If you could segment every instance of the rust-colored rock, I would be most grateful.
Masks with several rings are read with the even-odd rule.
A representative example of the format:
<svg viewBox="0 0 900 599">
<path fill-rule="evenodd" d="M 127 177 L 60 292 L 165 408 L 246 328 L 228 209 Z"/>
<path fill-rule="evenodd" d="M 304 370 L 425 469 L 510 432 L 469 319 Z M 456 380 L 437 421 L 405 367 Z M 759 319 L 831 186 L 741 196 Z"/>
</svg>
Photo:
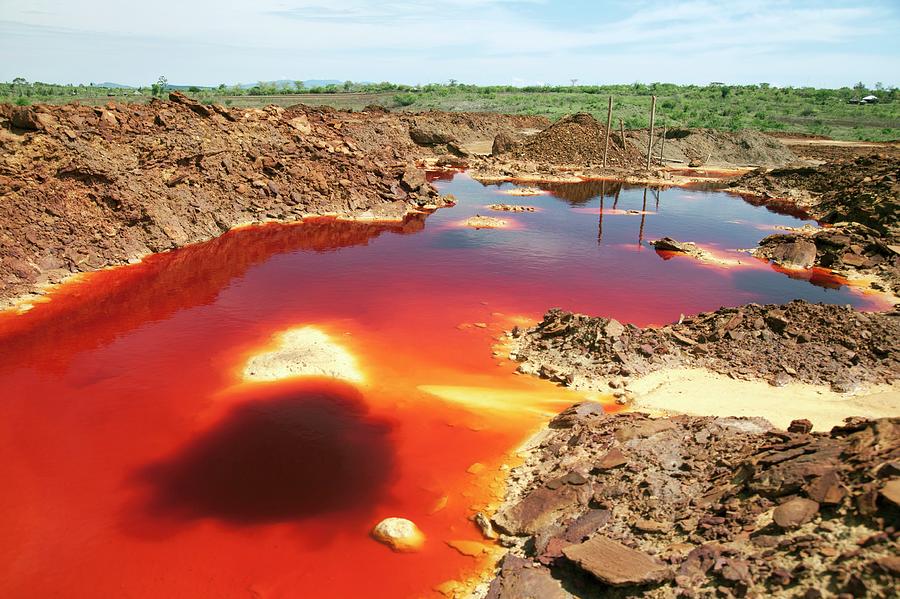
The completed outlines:
<svg viewBox="0 0 900 599">
<path fill-rule="evenodd" d="M 790 529 L 797 528 L 810 521 L 818 514 L 819 508 L 819 504 L 815 501 L 799 497 L 790 500 L 778 506 L 773 513 L 773 519 L 777 525 L 784 529 Z"/>
<path fill-rule="evenodd" d="M 621 544 L 603 535 L 598 535 L 583 543 L 567 547 L 562 550 L 564 555 L 584 570 L 590 573 L 606 584 L 613 586 L 628 586 L 658 583 L 670 577 L 671 573 L 667 567 L 650 556 Z"/>
</svg>

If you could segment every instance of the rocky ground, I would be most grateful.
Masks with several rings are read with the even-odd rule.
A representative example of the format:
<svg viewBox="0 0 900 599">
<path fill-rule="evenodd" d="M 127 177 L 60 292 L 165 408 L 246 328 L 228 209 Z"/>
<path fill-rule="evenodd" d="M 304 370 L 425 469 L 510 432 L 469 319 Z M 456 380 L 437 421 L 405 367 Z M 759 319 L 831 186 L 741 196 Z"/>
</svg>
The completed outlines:
<svg viewBox="0 0 900 599">
<path fill-rule="evenodd" d="M 605 415 L 599 404 L 584 403 L 562 412 L 532 444 L 524 464 L 512 470 L 508 496 L 493 518 L 493 527 L 508 550 L 486 595 L 489 599 L 629 597 L 886 597 L 895 596 L 900 567 L 897 551 L 900 495 L 900 419 L 852 420 L 828 433 L 811 433 L 808 421 L 794 421 L 789 431 L 777 431 L 762 419 L 683 417 L 653 419 L 638 413 Z"/>
<path fill-rule="evenodd" d="M 729 183 L 732 189 L 762 197 L 765 202 L 777 206 L 786 204 L 801 208 L 814 218 L 831 226 L 823 230 L 801 230 L 770 236 L 762 240 L 756 254 L 791 268 L 824 267 L 852 277 L 859 276 L 873 279 L 872 286 L 900 294 L 900 177 L 900 156 L 885 154 L 869 154 L 816 166 L 795 167 L 753 171 Z"/>
<path fill-rule="evenodd" d="M 900 378 L 900 310 L 880 313 L 864 313 L 841 306 L 813 304 L 797 300 L 783 305 L 748 305 L 690 316 L 667 326 L 641 328 L 612 319 L 579 315 L 557 309 L 550 310 L 538 325 L 528 330 L 513 329 L 511 357 L 520 362 L 519 371 L 580 388 L 612 389 L 624 399 L 628 396 L 627 385 L 632 378 L 665 368 L 703 368 L 738 379 L 765 380 L 776 386 L 782 386 L 794 381 L 827 385 L 840 392 L 853 391 L 872 384 L 890 383 Z"/>
</svg>

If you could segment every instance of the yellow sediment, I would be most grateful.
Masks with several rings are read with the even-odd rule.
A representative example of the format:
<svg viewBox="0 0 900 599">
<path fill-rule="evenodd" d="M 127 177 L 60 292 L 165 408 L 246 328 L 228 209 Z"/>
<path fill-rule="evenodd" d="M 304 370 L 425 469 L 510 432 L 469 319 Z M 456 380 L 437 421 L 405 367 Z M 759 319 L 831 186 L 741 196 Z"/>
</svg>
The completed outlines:
<svg viewBox="0 0 900 599">
<path fill-rule="evenodd" d="M 852 416 L 879 418 L 900 415 L 900 385 L 881 385 L 869 388 L 856 394 L 839 394 L 826 387 L 802 383 L 792 383 L 783 387 L 773 387 L 766 382 L 736 380 L 705 369 L 669 369 L 655 372 L 633 381 L 628 387 L 636 394 L 631 409 L 661 415 L 678 413 L 691 415 L 724 417 L 737 416 L 764 418 L 779 428 L 786 429 L 792 420 L 805 418 L 812 422 L 816 430 L 825 431 L 842 423 L 845 418 Z"/>
</svg>

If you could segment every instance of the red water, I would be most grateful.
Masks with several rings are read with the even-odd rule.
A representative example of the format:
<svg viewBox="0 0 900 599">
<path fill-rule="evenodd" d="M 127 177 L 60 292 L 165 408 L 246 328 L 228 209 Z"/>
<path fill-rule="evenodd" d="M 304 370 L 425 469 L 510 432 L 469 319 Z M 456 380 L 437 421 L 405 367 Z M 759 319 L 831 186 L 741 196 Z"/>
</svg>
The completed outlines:
<svg viewBox="0 0 900 599">
<path fill-rule="evenodd" d="M 877 304 L 821 271 L 794 279 L 731 249 L 750 246 L 775 226 L 800 222 L 723 194 L 674 189 L 658 192 L 603 183 L 548 187 L 554 193 L 532 199 L 500 196 L 509 186 L 485 187 L 462 175 L 437 183 L 460 200 L 457 207 L 395 225 L 354 224 L 322 219 L 291 226 L 270 225 L 231 232 L 211 242 L 152 257 L 135 266 L 97 273 L 66 285 L 26 314 L 0 316 L 0 475 L 6 484 L 0 499 L 0 594 L 4 597 L 419 597 L 443 582 L 475 574 L 488 559 L 463 556 L 445 542 L 481 538 L 468 518 L 496 497 L 500 468 L 511 450 L 550 414 L 579 398 L 574 393 L 512 372 L 515 366 L 490 353 L 501 332 L 556 305 L 640 324 L 678 319 L 678 315 L 751 301 L 784 301 L 795 297 L 873 307 Z M 240 373 L 247 357 L 270 344 L 273 334 L 298 325 L 316 325 L 358 358 L 366 381 L 356 386 L 328 379 L 303 379 L 267 384 L 242 382 Z M 368 538 L 371 527 L 387 515 L 411 518 L 428 537 L 422 552 L 400 555 Z M 678 257 L 664 261 L 645 241 L 665 235 L 696 242 L 744 262 L 731 270 Z M 496 202 L 538 204 L 540 212 L 501 215 L 518 225 L 514 230 L 470 231 L 454 224 Z"/>
</svg>

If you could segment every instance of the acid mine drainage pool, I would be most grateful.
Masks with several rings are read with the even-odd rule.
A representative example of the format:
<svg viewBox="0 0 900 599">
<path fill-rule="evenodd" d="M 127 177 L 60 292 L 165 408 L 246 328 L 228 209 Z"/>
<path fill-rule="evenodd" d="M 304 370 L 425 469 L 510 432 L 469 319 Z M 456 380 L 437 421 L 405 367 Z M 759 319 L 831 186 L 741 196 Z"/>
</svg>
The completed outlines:
<svg viewBox="0 0 900 599">
<path fill-rule="evenodd" d="M 417 597 L 476 573 L 491 562 L 493 550 L 469 519 L 499 497 L 512 451 L 550 416 L 584 396 L 514 371 L 517 365 L 492 349 L 505 330 L 533 322 L 552 306 L 642 325 L 675 321 L 681 315 L 749 302 L 822 301 L 875 309 L 878 302 L 821 270 L 785 274 L 741 251 L 780 227 L 812 224 L 715 191 L 629 187 L 614 182 L 538 185 L 539 191 L 513 195 L 514 184 L 485 186 L 458 172 L 431 176 L 442 192 L 456 195 L 457 206 L 397 223 L 371 224 L 314 219 L 296 225 L 269 225 L 230 232 L 213 241 L 150 257 L 141 264 L 95 273 L 63 286 L 27 313 L 0 315 L 1 473 L 7 489 L 0 500 L 0 591 L 5 596 L 231 596 L 238 590 L 264 596 Z M 426 539 L 418 551 L 397 553 L 369 537 L 374 524 L 393 515 L 413 520 Z M 656 251 L 647 242 L 666 236 L 696 243 L 714 259 L 706 261 Z M 476 214 L 502 219 L 503 228 L 475 230 L 464 223 Z M 535 211 L 495 212 L 486 206 L 499 203 L 534 206 Z"/>
</svg>

